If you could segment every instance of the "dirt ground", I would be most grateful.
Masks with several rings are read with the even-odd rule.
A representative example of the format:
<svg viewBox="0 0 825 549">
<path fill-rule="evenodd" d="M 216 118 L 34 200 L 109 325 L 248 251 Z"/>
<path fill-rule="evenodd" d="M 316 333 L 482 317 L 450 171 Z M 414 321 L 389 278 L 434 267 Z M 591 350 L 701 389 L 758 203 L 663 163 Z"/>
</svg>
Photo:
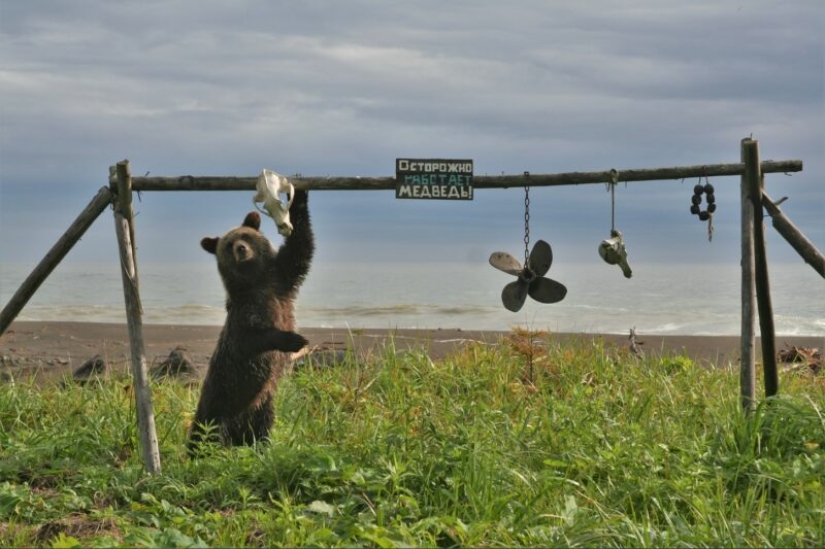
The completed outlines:
<svg viewBox="0 0 825 549">
<path fill-rule="evenodd" d="M 128 368 L 130 355 L 128 330 L 125 324 L 70 322 L 27 322 L 17 321 L 0 338 L 0 373 L 20 379 L 32 374 L 39 379 L 61 379 L 98 354 L 114 367 Z M 424 350 L 433 361 L 442 359 L 461 346 L 471 342 L 498 345 L 507 332 L 462 331 L 457 329 L 443 330 L 360 330 L 305 328 L 298 331 L 311 342 L 307 350 L 317 353 L 350 350 L 360 356 L 407 351 L 413 349 Z M 199 375 L 203 375 L 220 333 L 220 326 L 143 325 L 143 332 L 146 362 L 149 367 L 165 360 L 173 349 L 182 348 L 194 365 Z M 703 363 L 721 366 L 737 365 L 740 354 L 740 338 L 735 336 L 647 336 L 640 333 L 638 337 L 646 354 L 682 354 Z M 626 347 L 630 344 L 628 336 L 589 334 L 549 334 L 549 339 L 556 342 L 589 341 L 600 339 L 607 345 Z M 825 338 L 814 337 L 778 336 L 776 340 L 777 351 L 792 346 L 825 349 Z M 760 347 L 757 339 L 756 356 L 760 361 Z"/>
</svg>

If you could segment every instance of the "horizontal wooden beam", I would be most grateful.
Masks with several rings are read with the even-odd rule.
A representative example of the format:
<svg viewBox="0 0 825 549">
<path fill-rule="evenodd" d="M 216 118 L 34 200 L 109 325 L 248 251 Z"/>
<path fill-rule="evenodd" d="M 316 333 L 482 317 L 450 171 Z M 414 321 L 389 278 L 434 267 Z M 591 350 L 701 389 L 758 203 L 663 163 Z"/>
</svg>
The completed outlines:
<svg viewBox="0 0 825 549">
<path fill-rule="evenodd" d="M 521 187 L 527 182 L 531 187 L 538 187 L 606 183 L 613 181 L 615 172 L 617 181 L 625 182 L 684 179 L 701 177 L 740 176 L 746 172 L 744 163 L 626 170 L 616 172 L 612 170 L 596 172 L 573 172 L 553 174 L 487 175 L 473 175 L 473 189 L 483 189 Z M 133 191 L 247 191 L 256 189 L 258 177 L 195 176 L 187 175 L 175 177 L 132 177 Z M 296 189 L 319 190 L 393 190 L 397 187 L 395 177 L 287 176 Z M 782 161 L 765 161 L 761 163 L 763 173 L 788 173 L 802 171 L 802 160 L 786 160 Z"/>
</svg>

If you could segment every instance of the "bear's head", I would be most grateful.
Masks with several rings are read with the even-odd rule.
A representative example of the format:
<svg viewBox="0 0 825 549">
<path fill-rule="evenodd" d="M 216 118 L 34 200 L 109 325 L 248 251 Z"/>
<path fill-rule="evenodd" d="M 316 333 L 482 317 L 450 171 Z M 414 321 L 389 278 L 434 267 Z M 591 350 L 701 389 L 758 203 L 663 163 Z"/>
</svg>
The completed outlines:
<svg viewBox="0 0 825 549">
<path fill-rule="evenodd" d="M 216 256 L 219 270 L 226 288 L 231 291 L 235 283 L 248 284 L 264 273 L 269 262 L 276 254 L 271 243 L 260 230 L 261 217 L 257 212 L 250 212 L 246 217 L 242 225 L 231 230 L 221 237 L 206 237 L 201 240 L 201 247 L 206 251 Z"/>
</svg>

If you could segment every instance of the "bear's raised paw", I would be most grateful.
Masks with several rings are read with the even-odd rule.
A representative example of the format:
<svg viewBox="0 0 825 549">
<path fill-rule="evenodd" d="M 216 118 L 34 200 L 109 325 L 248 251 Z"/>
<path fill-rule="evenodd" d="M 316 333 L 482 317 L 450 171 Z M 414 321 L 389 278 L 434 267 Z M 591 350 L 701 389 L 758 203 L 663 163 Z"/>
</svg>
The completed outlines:
<svg viewBox="0 0 825 549">
<path fill-rule="evenodd" d="M 292 332 L 285 331 L 280 333 L 279 340 L 277 346 L 278 350 L 286 352 L 296 352 L 304 348 L 308 344 L 308 340 L 299 334 Z"/>
</svg>

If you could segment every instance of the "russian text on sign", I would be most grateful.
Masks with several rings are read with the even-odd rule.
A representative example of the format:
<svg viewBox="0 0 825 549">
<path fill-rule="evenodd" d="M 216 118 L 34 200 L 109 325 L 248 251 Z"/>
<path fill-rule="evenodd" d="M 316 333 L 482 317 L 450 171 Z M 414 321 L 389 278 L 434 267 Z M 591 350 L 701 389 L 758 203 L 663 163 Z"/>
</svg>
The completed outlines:
<svg viewBox="0 0 825 549">
<path fill-rule="evenodd" d="M 464 200 L 472 200 L 473 163 L 472 159 L 414 159 L 398 158 L 396 162 L 396 198 Z"/>
</svg>

